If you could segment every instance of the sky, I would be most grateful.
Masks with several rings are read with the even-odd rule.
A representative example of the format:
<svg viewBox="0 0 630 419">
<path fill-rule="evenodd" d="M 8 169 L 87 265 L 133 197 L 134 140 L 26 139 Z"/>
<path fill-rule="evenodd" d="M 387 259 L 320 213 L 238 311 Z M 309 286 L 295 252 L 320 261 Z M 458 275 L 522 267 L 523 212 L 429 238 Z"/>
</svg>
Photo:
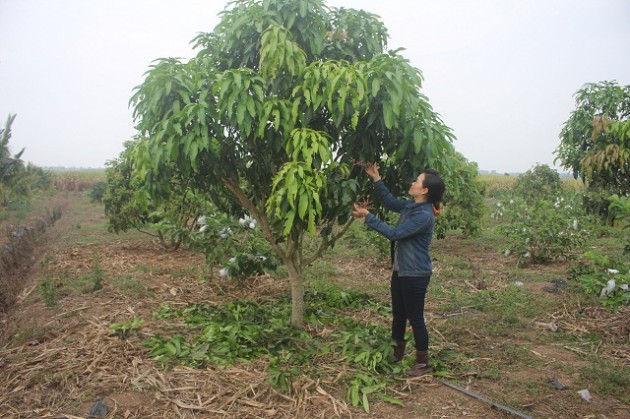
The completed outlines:
<svg viewBox="0 0 630 419">
<path fill-rule="evenodd" d="M 575 107 L 574 93 L 586 83 L 614 80 L 623 85 L 630 84 L 630 0 L 326 0 L 326 6 L 362 9 L 380 16 L 389 32 L 388 49 L 404 48 L 403 55 L 424 74 L 423 92 L 455 136 L 455 149 L 483 170 L 517 174 L 544 163 L 562 172 L 562 167 L 553 163 L 562 127 Z M 25 148 L 22 159 L 39 167 L 102 168 L 123 150 L 123 144 L 136 134 L 129 100 L 153 60 L 164 57 L 192 58 L 195 54 L 189 42 L 200 32 L 211 32 L 219 21 L 218 14 L 227 6 L 227 0 L 0 0 L 0 124 L 3 128 L 8 114 L 16 114 L 9 146 L 13 154 Z"/>
</svg>

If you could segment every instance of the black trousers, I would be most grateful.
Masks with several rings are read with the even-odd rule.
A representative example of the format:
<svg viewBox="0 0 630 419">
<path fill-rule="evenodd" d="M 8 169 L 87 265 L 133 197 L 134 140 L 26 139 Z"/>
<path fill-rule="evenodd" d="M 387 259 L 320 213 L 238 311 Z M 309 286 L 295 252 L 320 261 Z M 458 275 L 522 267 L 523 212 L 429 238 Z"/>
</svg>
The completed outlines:
<svg viewBox="0 0 630 419">
<path fill-rule="evenodd" d="M 430 275 L 419 277 L 414 276 L 408 277 L 399 277 L 397 271 L 393 271 L 391 279 L 391 291 L 393 319 L 392 324 L 392 339 L 396 341 L 403 341 L 408 320 L 413 332 L 415 343 L 415 348 L 420 351 L 424 351 L 428 350 L 429 342 L 428 332 L 424 318 L 424 309 L 426 292 L 430 279 Z"/>
</svg>

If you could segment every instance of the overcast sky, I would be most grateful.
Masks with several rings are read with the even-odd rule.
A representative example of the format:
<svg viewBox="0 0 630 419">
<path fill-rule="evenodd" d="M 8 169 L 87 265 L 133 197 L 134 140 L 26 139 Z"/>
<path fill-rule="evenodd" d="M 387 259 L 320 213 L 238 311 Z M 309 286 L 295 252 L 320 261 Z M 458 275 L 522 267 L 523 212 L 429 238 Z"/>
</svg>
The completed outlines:
<svg viewBox="0 0 630 419">
<path fill-rule="evenodd" d="M 404 54 L 424 75 L 423 92 L 457 138 L 455 146 L 468 160 L 477 162 L 480 169 L 502 172 L 523 172 L 537 164 L 552 164 L 562 125 L 575 107 L 574 94 L 584 83 L 611 80 L 630 85 L 630 0 L 407 0 L 327 0 L 327 6 L 359 8 L 379 15 L 390 32 L 389 49 L 405 48 Z M 132 113 L 128 105 L 134 87 L 140 84 L 152 60 L 162 57 L 191 57 L 195 54 L 189 44 L 198 32 L 212 31 L 227 1 L 219 0 L 0 0 L 0 118 L 2 127 L 9 114 L 17 114 L 9 145 L 13 154 L 26 147 L 22 159 L 42 167 L 104 167 L 106 161 L 117 157 L 126 141 L 134 136 Z"/>
</svg>

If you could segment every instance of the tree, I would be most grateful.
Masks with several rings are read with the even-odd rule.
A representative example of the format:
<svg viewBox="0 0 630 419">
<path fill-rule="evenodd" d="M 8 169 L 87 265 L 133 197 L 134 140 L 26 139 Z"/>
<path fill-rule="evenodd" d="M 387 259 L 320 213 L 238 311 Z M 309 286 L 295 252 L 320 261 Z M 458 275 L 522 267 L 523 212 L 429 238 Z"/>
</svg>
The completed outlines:
<svg viewBox="0 0 630 419">
<path fill-rule="evenodd" d="M 435 234 L 438 239 L 444 238 L 448 230 L 459 229 L 465 236 L 472 237 L 479 234 L 481 226 L 481 220 L 486 210 L 483 199 L 484 186 L 478 179 L 479 174 L 477 164 L 469 161 L 460 153 L 455 152 L 449 159 L 450 164 L 456 170 L 452 170 L 445 177 L 446 189 L 444 197 L 445 204 L 440 216 L 436 220 Z"/>
<path fill-rule="evenodd" d="M 581 177 L 593 191 L 597 189 L 606 189 L 608 195 L 615 193 L 627 196 L 630 192 L 630 85 L 622 86 L 613 81 L 605 81 L 598 83 L 589 83 L 576 92 L 576 108 L 565 123 L 560 134 L 561 143 L 555 151 L 557 156 L 555 160 L 559 160 L 564 168 L 571 169 L 575 178 Z"/>
<path fill-rule="evenodd" d="M 139 140 L 125 142 L 124 149 L 117 158 L 107 162 L 106 179 L 102 198 L 109 231 L 117 233 L 125 232 L 132 228 L 149 235 L 157 237 L 164 248 L 170 250 L 177 250 L 193 229 L 198 228 L 197 217 L 207 211 L 208 207 L 207 200 L 195 192 L 188 186 L 186 181 L 176 176 L 171 178 L 169 188 L 173 199 L 163 199 L 158 203 L 151 200 L 137 171 L 133 169 L 132 154 Z"/>
<path fill-rule="evenodd" d="M 536 164 L 532 169 L 528 169 L 525 174 L 518 176 L 512 188 L 512 192 L 517 196 L 522 197 L 528 205 L 533 205 L 538 201 L 545 199 L 551 201 L 557 198 L 563 191 L 563 185 L 558 172 L 547 165 L 543 164 Z"/>
<path fill-rule="evenodd" d="M 0 128 L 0 208 L 7 205 L 11 196 L 16 196 L 15 191 L 15 185 L 20 173 L 24 170 L 24 164 L 21 159 L 24 149 L 12 157 L 9 148 L 9 141 L 12 135 L 11 127 L 17 115 L 10 115 L 7 118 L 4 128 Z"/>
<path fill-rule="evenodd" d="M 11 157 L 9 146 L 9 141 L 12 135 L 11 127 L 17 115 L 10 115 L 8 117 L 4 128 L 0 128 L 0 208 L 6 206 L 11 202 L 23 202 L 27 201 L 31 198 L 33 191 L 39 190 L 41 191 L 48 190 L 51 186 L 51 180 L 49 174 L 42 169 L 31 164 L 25 166 L 21 158 L 25 148 Z"/>
<path fill-rule="evenodd" d="M 383 176 L 396 194 L 402 194 L 420 169 L 431 166 L 447 174 L 455 170 L 449 165 L 453 136 L 421 92 L 422 75 L 397 51 L 386 52 L 387 30 L 375 14 L 344 8 L 327 8 L 322 0 L 239 0 L 229 3 L 214 31 L 198 35 L 194 41 L 199 54 L 188 62 L 172 58 L 158 59 L 150 68 L 143 83 L 137 87 L 131 101 L 137 128 L 144 137 L 134 149 L 134 163 L 154 200 L 167 198 L 173 175 L 189 180 L 189 185 L 216 197 L 230 196 L 232 200 L 217 199 L 216 206 L 234 214 L 247 212 L 254 218 L 288 272 L 292 298 L 292 325 L 303 325 L 303 294 L 302 271 L 345 232 L 351 222 L 351 203 L 369 194 L 369 183 L 361 166 L 366 160 L 379 162 Z M 307 235 L 318 242 L 316 253 L 305 255 L 302 246 Z"/>
<path fill-rule="evenodd" d="M 9 115 L 4 128 L 0 129 L 0 182 L 6 183 L 20 171 L 24 166 L 23 162 L 20 158 L 24 151 L 24 149 L 12 157 L 9 148 L 9 141 L 11 137 L 11 127 L 16 117 L 15 113 L 14 115 Z"/>
</svg>

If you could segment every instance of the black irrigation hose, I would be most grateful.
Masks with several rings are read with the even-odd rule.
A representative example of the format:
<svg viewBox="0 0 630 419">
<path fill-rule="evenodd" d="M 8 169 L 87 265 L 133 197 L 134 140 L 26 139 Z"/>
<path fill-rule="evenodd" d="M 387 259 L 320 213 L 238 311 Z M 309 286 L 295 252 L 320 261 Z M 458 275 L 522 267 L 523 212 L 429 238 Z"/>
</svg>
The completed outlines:
<svg viewBox="0 0 630 419">
<path fill-rule="evenodd" d="M 515 416 L 526 419 L 534 419 L 532 417 L 520 412 L 503 405 L 499 404 L 488 399 L 480 395 L 465 389 L 447 381 L 440 379 L 438 379 L 439 382 L 447 386 L 479 400 L 490 404 L 495 407 L 500 409 Z"/>
</svg>

